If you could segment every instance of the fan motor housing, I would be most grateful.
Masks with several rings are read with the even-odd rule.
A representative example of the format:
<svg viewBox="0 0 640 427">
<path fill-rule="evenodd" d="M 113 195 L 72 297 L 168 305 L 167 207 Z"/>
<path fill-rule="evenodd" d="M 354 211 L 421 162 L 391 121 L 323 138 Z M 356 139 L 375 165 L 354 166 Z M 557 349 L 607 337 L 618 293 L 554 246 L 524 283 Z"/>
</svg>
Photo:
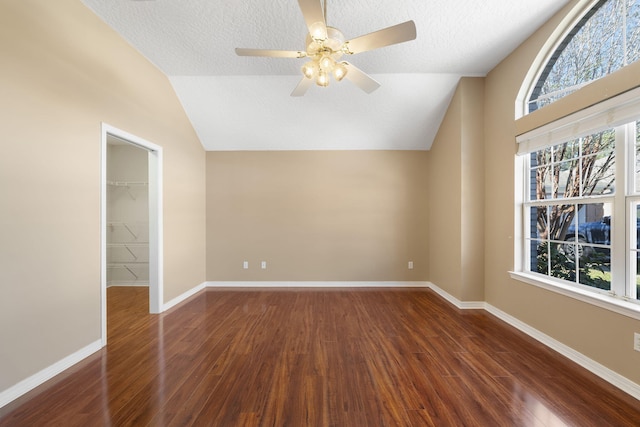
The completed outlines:
<svg viewBox="0 0 640 427">
<path fill-rule="evenodd" d="M 343 53 L 342 48 L 345 40 L 342 32 L 335 28 L 327 25 L 327 39 L 323 41 L 317 41 L 312 38 L 311 34 L 308 34 L 306 38 L 307 55 L 311 57 L 324 52 L 328 53 L 332 56 L 334 60 L 339 60 Z"/>
</svg>

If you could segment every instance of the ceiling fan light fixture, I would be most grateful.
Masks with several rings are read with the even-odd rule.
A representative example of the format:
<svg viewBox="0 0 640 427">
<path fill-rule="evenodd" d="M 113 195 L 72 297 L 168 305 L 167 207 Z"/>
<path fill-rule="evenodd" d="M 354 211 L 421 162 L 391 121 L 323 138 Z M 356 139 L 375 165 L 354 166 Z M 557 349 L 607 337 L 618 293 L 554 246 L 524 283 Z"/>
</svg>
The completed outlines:
<svg viewBox="0 0 640 427">
<path fill-rule="evenodd" d="M 317 63 L 313 61 L 309 61 L 303 65 L 301 69 L 304 76 L 309 79 L 313 78 L 316 74 L 318 69 Z"/>
<path fill-rule="evenodd" d="M 327 72 L 331 72 L 332 71 L 335 64 L 335 61 L 328 55 L 322 55 L 324 56 L 320 59 L 319 64 L 321 69 Z"/>
<path fill-rule="evenodd" d="M 316 22 L 309 27 L 311 38 L 316 41 L 323 41 L 327 39 L 327 30 L 326 26 L 324 22 Z"/>
<path fill-rule="evenodd" d="M 345 64 L 343 63 L 336 63 L 333 69 L 333 75 L 336 81 L 340 81 L 346 76 L 347 72 L 347 68 Z"/>
<path fill-rule="evenodd" d="M 308 62 L 301 67 L 302 79 L 290 96 L 303 96 L 314 80 L 318 86 L 325 87 L 329 85 L 331 76 L 338 82 L 346 77 L 351 82 L 367 93 L 371 93 L 381 85 L 375 80 L 349 62 L 341 62 L 344 55 L 351 55 L 405 42 L 416 39 L 416 29 L 414 21 L 408 21 L 345 41 L 343 33 L 334 27 L 327 25 L 327 0 L 297 0 L 308 31 L 305 40 L 306 51 L 294 51 L 262 49 L 246 49 L 236 48 L 236 54 L 240 56 L 250 56 L 284 58 L 308 58 Z"/>
<path fill-rule="evenodd" d="M 327 87 L 329 84 L 329 74 L 322 70 L 320 70 L 317 77 L 316 82 L 317 85 L 323 87 Z"/>
</svg>

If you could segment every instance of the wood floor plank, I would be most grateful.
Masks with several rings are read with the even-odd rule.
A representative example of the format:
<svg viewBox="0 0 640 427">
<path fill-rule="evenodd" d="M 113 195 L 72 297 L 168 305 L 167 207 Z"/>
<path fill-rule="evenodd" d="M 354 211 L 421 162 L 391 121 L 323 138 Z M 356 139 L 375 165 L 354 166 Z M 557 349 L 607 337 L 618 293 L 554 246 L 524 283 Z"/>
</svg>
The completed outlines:
<svg viewBox="0 0 640 427">
<path fill-rule="evenodd" d="M 0 427 L 11 426 L 324 426 L 547 426 L 576 425 L 639 426 L 640 402 L 482 310 L 460 311 L 428 289 L 252 289 L 206 290 L 161 315 L 148 315 L 148 294 L 145 288 L 108 288 L 108 346 L 0 411 Z"/>
</svg>

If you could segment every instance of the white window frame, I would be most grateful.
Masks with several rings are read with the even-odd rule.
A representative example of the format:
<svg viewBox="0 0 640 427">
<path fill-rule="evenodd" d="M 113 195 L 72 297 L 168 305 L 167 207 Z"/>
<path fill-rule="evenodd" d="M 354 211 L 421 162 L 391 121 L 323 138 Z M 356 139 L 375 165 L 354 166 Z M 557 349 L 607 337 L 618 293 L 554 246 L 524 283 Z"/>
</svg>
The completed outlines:
<svg viewBox="0 0 640 427">
<path fill-rule="evenodd" d="M 510 272 L 511 278 L 590 303 L 640 320 L 640 302 L 635 297 L 635 276 L 636 260 L 630 257 L 635 256 L 636 214 L 634 207 L 640 203 L 640 189 L 635 189 L 635 140 L 630 135 L 631 129 L 640 118 L 640 87 L 516 137 L 519 148 L 516 157 L 516 202 L 515 211 L 516 227 L 514 271 Z M 610 292 L 579 285 L 527 270 L 529 246 L 527 235 L 530 204 L 528 200 L 529 189 L 529 154 L 539 149 L 611 128 L 616 128 L 616 192 L 614 196 L 598 197 L 604 201 L 613 201 L 613 229 L 611 258 L 617 260 L 615 268 L 612 261 L 612 280 Z M 620 137 L 626 138 L 627 142 L 623 145 L 617 142 Z M 562 198 L 556 202 L 563 203 Z"/>
<path fill-rule="evenodd" d="M 526 116 L 532 112 L 530 109 L 531 103 L 541 99 L 550 97 L 556 94 L 566 92 L 566 94 L 546 105 L 549 105 L 563 98 L 567 95 L 576 91 L 585 86 L 607 76 L 601 76 L 593 80 L 582 82 L 570 87 L 564 87 L 553 92 L 541 95 L 535 100 L 531 99 L 533 92 L 540 81 L 541 76 L 544 72 L 552 56 L 556 54 L 559 48 L 564 44 L 563 49 L 571 42 L 566 40 L 567 36 L 580 25 L 579 31 L 585 23 L 580 24 L 583 19 L 597 4 L 601 0 L 584 0 L 584 4 L 575 8 L 565 19 L 563 23 L 557 29 L 565 28 L 560 34 L 556 29 L 556 34 L 549 40 L 555 40 L 554 44 L 542 50 L 548 53 L 542 61 L 538 62 L 539 66 L 534 68 L 537 70 L 534 78 L 526 79 L 531 82 L 524 95 L 520 100 L 523 104 L 517 106 L 517 117 Z M 626 33 L 623 36 L 623 67 L 629 65 L 629 51 Z M 625 21 L 623 25 L 626 27 L 627 7 L 625 2 L 624 7 L 625 12 L 624 17 Z M 542 108 L 544 106 L 539 106 L 535 110 Z M 611 71 L 614 72 L 621 68 L 618 68 Z"/>
</svg>

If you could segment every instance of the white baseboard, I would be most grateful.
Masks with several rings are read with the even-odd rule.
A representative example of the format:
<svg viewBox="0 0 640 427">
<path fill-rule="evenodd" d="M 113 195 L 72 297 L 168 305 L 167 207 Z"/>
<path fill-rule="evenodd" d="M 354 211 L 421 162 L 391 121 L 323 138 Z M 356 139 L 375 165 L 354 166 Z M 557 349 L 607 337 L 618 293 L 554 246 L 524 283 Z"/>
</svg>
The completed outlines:
<svg viewBox="0 0 640 427">
<path fill-rule="evenodd" d="M 443 298 L 453 305 L 459 309 L 485 309 L 485 301 L 461 301 L 445 291 L 434 284 L 428 281 L 428 287 Z"/>
<path fill-rule="evenodd" d="M 203 283 L 187 291 L 175 298 L 166 303 L 161 307 L 163 312 L 177 305 L 199 292 L 204 289 L 205 289 L 207 282 L 203 282 Z"/>
<path fill-rule="evenodd" d="M 485 302 L 465 302 L 459 300 L 434 284 L 429 282 L 283 282 L 231 282 L 209 281 L 201 284 L 175 298 L 163 305 L 163 312 L 179 304 L 207 287 L 214 288 L 272 288 L 276 287 L 287 288 L 315 287 L 320 288 L 364 288 L 368 287 L 383 288 L 429 288 L 453 305 L 460 309 L 483 309 L 519 330 L 559 353 L 640 401 L 640 386 L 630 380 L 521 321 L 510 315 Z M 36 387 L 97 351 L 102 347 L 100 339 L 0 393 L 0 408 L 4 406 Z"/>
<path fill-rule="evenodd" d="M 6 390 L 0 392 L 0 409 L 4 406 L 35 388 L 102 348 L 102 340 L 99 340 L 74 353 L 20 382 Z M 199 285 L 175 298 L 163 305 L 163 312 L 177 305 L 205 288 L 205 282 Z M 120 284 L 114 284 L 111 286 L 124 286 Z"/>
<path fill-rule="evenodd" d="M 623 376 L 617 373 L 562 343 L 510 315 L 485 302 L 485 310 L 512 326 L 566 357 L 572 361 L 637 399 L 640 400 L 640 386 Z"/>
<path fill-rule="evenodd" d="M 35 388 L 89 356 L 102 348 L 102 341 L 98 340 L 83 348 L 29 377 L 21 381 L 8 389 L 0 392 L 0 408 L 6 405 Z"/>
<path fill-rule="evenodd" d="M 512 316 L 485 302 L 462 302 L 432 283 L 429 283 L 429 287 L 436 293 L 455 306 L 460 309 L 483 309 L 508 324 L 526 334 L 596 375 L 640 401 L 640 386 L 627 378 L 617 373 L 573 349 Z"/>
<path fill-rule="evenodd" d="M 420 288 L 429 287 L 428 282 L 412 281 L 311 281 L 248 281 L 244 282 L 240 281 L 210 281 L 206 283 L 206 287 L 215 288 L 315 288 L 410 288 Z"/>
</svg>

